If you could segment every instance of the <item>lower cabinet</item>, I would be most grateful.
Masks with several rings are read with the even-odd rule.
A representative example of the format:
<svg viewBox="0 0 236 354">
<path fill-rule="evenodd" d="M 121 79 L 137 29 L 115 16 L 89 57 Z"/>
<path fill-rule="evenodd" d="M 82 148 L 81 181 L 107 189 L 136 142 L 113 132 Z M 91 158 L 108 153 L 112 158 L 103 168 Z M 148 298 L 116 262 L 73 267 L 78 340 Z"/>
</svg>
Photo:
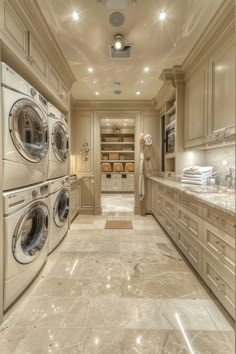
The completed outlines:
<svg viewBox="0 0 236 354">
<path fill-rule="evenodd" d="M 202 274 L 202 249 L 199 245 L 199 244 L 194 241 L 189 235 L 178 226 L 177 227 L 176 240 L 178 246 L 195 269 L 196 269 L 199 274 Z"/>
<path fill-rule="evenodd" d="M 81 183 L 80 202 L 80 213 L 83 214 L 93 214 L 94 212 L 94 177 L 92 176 L 85 176 L 81 178 Z"/>
<path fill-rule="evenodd" d="M 80 180 L 77 180 L 71 183 L 70 204 L 70 219 L 73 220 L 79 212 L 79 207 L 80 207 L 79 203 L 80 191 Z"/>
<path fill-rule="evenodd" d="M 215 295 L 232 317 L 235 318 L 235 228 L 236 222 L 234 217 L 207 205 L 182 191 L 174 190 L 169 188 L 161 183 L 151 179 L 151 183 L 146 184 L 151 190 L 151 210 L 153 214 L 192 265 Z"/>
<path fill-rule="evenodd" d="M 222 268 L 220 263 L 215 259 L 207 254 L 209 253 L 203 252 L 203 278 L 209 287 L 231 315 L 233 318 L 235 315 L 235 281 L 234 277 L 230 277 Z"/>
<path fill-rule="evenodd" d="M 134 192 L 134 174 L 130 173 L 102 173 L 101 176 L 101 191 L 104 192 Z"/>
</svg>

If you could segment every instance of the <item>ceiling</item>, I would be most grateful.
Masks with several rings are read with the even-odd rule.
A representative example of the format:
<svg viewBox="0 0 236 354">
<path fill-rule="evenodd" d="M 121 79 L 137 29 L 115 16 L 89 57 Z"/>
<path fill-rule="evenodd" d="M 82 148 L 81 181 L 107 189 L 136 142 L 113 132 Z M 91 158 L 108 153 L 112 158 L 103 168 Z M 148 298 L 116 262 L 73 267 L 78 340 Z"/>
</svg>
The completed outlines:
<svg viewBox="0 0 236 354">
<path fill-rule="evenodd" d="M 98 6 L 98 0 L 37 0 L 40 8 L 54 35 L 77 80 L 73 85 L 71 93 L 74 98 L 80 100 L 149 100 L 155 97 L 162 83 L 159 77 L 162 70 L 182 63 L 194 44 L 201 34 L 223 0 L 130 0 L 127 8 L 119 10 L 108 9 L 104 4 L 106 0 L 100 0 L 102 5 Z M 126 43 L 133 44 L 132 58 L 128 59 L 109 59 L 109 45 L 113 40 L 113 36 L 118 33 L 124 34 Z M 109 15 L 115 11 L 120 11 L 125 17 L 124 25 L 114 28 L 109 22 Z M 160 11 L 164 8 L 167 14 L 166 20 L 161 22 L 159 18 Z M 73 20 L 71 15 L 73 11 L 77 11 L 81 17 L 78 21 Z M 114 95 L 115 88 L 123 92 L 119 95 Z M 108 0 L 114 3 L 127 1 L 129 0 Z M 150 68 L 150 72 L 143 72 L 146 65 Z M 87 67 L 91 67 L 95 70 L 90 74 Z M 121 83 L 117 86 L 113 86 L 116 81 Z M 135 94 L 139 91 L 140 95 Z"/>
</svg>

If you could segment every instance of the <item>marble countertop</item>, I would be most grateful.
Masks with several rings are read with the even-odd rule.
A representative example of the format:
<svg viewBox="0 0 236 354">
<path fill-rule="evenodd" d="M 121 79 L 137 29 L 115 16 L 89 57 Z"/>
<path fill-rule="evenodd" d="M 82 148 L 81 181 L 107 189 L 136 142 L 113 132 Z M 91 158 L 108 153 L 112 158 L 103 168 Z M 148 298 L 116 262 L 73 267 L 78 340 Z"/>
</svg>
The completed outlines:
<svg viewBox="0 0 236 354">
<path fill-rule="evenodd" d="M 147 177 L 150 179 L 157 182 L 161 183 L 166 186 L 185 193 L 193 197 L 198 200 L 202 203 L 209 206 L 213 207 L 230 215 L 235 217 L 235 193 L 231 192 L 216 192 L 212 191 L 205 186 L 188 185 L 180 182 L 167 179 L 160 177 Z"/>
</svg>

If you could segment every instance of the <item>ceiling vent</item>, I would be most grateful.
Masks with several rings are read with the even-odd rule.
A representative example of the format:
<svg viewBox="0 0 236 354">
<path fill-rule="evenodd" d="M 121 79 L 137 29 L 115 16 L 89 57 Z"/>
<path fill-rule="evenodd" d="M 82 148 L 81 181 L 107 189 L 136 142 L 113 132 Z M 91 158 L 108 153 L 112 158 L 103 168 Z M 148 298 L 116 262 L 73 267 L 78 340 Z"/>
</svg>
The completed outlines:
<svg viewBox="0 0 236 354">
<path fill-rule="evenodd" d="M 110 59 L 129 59 L 131 58 L 132 50 L 132 45 L 125 45 L 122 50 L 117 50 L 115 49 L 113 44 L 111 45 L 109 45 L 109 55 Z"/>
<path fill-rule="evenodd" d="M 115 90 L 112 92 L 116 95 L 119 95 L 123 92 L 120 90 Z"/>
</svg>

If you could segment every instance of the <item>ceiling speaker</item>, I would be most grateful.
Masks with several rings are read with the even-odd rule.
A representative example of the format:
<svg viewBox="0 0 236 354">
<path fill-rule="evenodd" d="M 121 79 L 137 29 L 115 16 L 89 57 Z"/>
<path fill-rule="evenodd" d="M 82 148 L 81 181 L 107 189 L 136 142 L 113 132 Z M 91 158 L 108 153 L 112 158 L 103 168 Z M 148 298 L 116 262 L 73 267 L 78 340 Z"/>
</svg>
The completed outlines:
<svg viewBox="0 0 236 354">
<path fill-rule="evenodd" d="M 110 24 L 115 27 L 119 27 L 119 26 L 123 25 L 125 18 L 123 14 L 119 12 L 114 12 L 110 15 L 109 20 Z"/>
</svg>

